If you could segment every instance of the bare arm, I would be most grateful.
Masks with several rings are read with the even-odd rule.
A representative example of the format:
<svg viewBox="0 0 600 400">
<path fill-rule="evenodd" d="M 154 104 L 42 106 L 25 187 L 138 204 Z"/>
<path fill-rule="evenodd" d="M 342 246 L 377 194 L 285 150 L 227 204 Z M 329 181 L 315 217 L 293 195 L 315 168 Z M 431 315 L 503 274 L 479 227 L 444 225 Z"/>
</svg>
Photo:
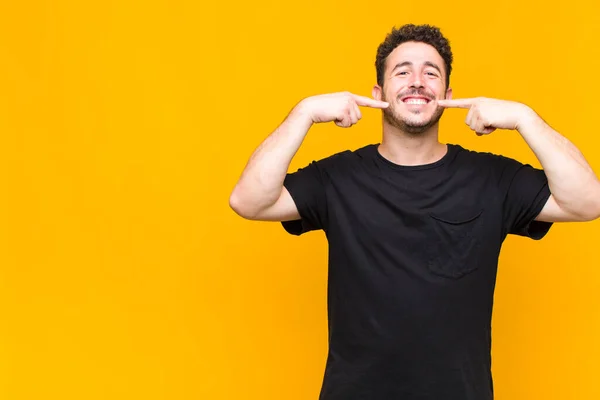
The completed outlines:
<svg viewBox="0 0 600 400">
<path fill-rule="evenodd" d="M 550 189 L 552 194 L 546 205 L 536 219 L 542 221 L 589 221 L 600 217 L 600 182 L 587 162 L 580 150 L 567 139 L 549 126 L 533 111 L 529 111 L 517 128 L 540 162 L 547 176 Z"/>
<path fill-rule="evenodd" d="M 522 103 L 484 98 L 445 100 L 437 101 L 441 107 L 453 107 L 469 109 L 465 122 L 480 135 L 488 134 L 497 129 L 514 129 L 519 132 L 539 160 L 547 177 L 551 195 L 545 206 L 535 220 L 554 222 L 579 221 L 590 221 L 600 217 L 600 182 L 581 152 L 570 141 L 547 125 L 532 109 Z"/>
<path fill-rule="evenodd" d="M 334 121 L 339 127 L 350 127 L 362 117 L 358 105 L 382 108 L 387 106 L 387 103 L 345 92 L 309 97 L 300 102 L 290 113 L 282 124 L 259 145 L 250 158 L 230 196 L 229 205 L 239 215 L 247 219 L 271 221 L 279 221 L 299 219 L 298 210 L 290 195 L 283 185 L 289 166 L 313 123 Z"/>
<path fill-rule="evenodd" d="M 230 207 L 239 215 L 248 219 L 271 220 L 290 220 L 299 218 L 298 212 L 290 195 L 282 185 L 292 159 L 302 143 L 312 124 L 312 120 L 299 104 L 279 127 L 261 143 L 251 156 L 245 168 L 230 197 Z"/>
</svg>

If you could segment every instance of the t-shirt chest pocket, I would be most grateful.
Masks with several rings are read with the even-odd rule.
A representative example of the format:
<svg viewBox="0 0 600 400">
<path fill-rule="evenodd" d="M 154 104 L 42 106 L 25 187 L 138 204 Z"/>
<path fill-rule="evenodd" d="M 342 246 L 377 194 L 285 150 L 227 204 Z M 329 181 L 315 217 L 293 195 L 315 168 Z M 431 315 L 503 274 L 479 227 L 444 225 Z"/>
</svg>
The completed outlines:
<svg viewBox="0 0 600 400">
<path fill-rule="evenodd" d="M 483 215 L 485 211 L 481 208 L 468 207 L 440 212 L 429 212 L 432 236 L 428 245 L 427 267 L 432 273 L 449 278 L 458 279 L 474 271 L 479 268 L 480 254 L 482 243 Z"/>
</svg>

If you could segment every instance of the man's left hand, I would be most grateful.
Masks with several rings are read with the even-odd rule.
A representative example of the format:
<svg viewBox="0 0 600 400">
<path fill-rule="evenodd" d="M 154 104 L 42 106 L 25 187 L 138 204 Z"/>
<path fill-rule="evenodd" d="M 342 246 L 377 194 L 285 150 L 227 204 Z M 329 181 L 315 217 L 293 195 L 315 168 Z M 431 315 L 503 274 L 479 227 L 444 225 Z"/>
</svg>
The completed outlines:
<svg viewBox="0 0 600 400">
<path fill-rule="evenodd" d="M 439 106 L 447 108 L 460 108 L 469 109 L 465 122 L 473 130 L 480 136 L 491 133 L 497 129 L 519 129 L 520 124 L 535 115 L 532 109 L 524 104 L 516 102 L 480 97 L 475 98 L 471 98 L 450 100 L 446 99 L 437 101 Z"/>
</svg>

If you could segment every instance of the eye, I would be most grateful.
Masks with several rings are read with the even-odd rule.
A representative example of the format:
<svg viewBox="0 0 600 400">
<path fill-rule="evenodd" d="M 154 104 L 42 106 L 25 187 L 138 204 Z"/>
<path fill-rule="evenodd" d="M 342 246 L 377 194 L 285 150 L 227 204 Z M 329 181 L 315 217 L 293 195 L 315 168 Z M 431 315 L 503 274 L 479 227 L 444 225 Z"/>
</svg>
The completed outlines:
<svg viewBox="0 0 600 400">
<path fill-rule="evenodd" d="M 409 73 L 406 71 L 402 71 L 397 74 L 398 75 L 405 75 Z"/>
<path fill-rule="evenodd" d="M 425 74 L 432 76 L 437 77 L 437 74 L 433 72 L 428 72 Z"/>
</svg>

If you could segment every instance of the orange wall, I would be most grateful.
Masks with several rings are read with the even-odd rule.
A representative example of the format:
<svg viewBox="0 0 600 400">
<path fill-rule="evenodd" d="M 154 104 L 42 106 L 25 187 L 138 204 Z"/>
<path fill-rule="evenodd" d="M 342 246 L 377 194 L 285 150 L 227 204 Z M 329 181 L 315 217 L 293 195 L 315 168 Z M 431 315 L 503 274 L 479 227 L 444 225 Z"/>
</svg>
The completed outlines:
<svg viewBox="0 0 600 400">
<path fill-rule="evenodd" d="M 480 95 L 525 101 L 581 148 L 596 171 L 600 171 L 600 141 L 597 128 L 600 58 L 600 3 L 577 1 L 558 7 L 513 0 L 502 2 L 317 2 L 217 2 L 205 5 L 197 1 L 3 1 L 0 8 L 0 399 L 317 399 L 326 355 L 326 242 L 320 232 L 297 238 L 287 235 L 278 224 L 248 222 L 238 217 L 228 208 L 228 196 L 251 152 L 278 125 L 295 102 L 311 94 L 343 90 L 369 95 L 375 79 L 373 64 L 377 45 L 393 25 L 428 22 L 441 26 L 452 42 L 456 60 L 453 78 L 454 98 Z M 542 242 L 510 237 L 503 250 L 496 296 L 493 357 L 497 399 L 599 399 L 600 271 L 597 222 L 557 226 Z M 363 120 L 349 131 L 328 125 L 314 127 L 290 168 L 294 169 L 331 153 L 379 140 L 379 116 L 376 110 L 364 110 Z M 502 131 L 480 138 L 467 129 L 462 110 L 449 110 L 442 121 L 442 139 L 476 149 L 500 153 L 538 164 L 518 133 Z"/>
</svg>

